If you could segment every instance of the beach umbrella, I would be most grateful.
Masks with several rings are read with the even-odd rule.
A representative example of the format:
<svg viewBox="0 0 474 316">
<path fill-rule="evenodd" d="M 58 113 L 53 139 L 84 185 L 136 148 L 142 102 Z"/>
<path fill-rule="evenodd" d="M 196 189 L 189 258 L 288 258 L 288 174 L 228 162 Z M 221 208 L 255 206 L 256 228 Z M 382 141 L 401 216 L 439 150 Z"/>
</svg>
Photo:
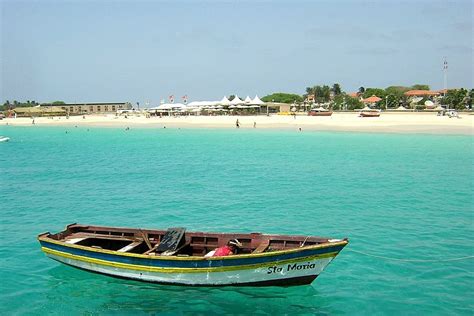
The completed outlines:
<svg viewBox="0 0 474 316">
<path fill-rule="evenodd" d="M 367 103 L 376 103 L 382 100 L 382 99 L 374 95 L 373 95 L 370 97 L 362 100 L 362 102 Z"/>
</svg>

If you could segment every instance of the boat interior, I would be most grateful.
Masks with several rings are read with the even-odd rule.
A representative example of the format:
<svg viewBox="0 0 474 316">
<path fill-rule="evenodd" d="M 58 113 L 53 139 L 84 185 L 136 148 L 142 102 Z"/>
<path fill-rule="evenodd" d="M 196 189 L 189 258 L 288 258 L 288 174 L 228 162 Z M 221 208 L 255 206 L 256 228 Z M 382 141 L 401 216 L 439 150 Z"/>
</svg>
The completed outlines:
<svg viewBox="0 0 474 316">
<path fill-rule="evenodd" d="M 243 245 L 238 250 L 237 254 L 254 254 L 273 251 L 284 250 L 325 243 L 332 241 L 325 238 L 310 236 L 269 235 L 258 233 L 243 234 L 223 233 L 188 232 L 183 228 L 170 228 L 166 230 L 133 229 L 129 228 L 107 227 L 71 224 L 62 232 L 55 234 L 46 233 L 39 236 L 41 238 L 47 238 L 70 244 L 125 253 L 140 254 L 154 256 L 191 256 L 200 257 L 217 248 L 226 245 L 229 240 L 236 239 Z"/>
</svg>

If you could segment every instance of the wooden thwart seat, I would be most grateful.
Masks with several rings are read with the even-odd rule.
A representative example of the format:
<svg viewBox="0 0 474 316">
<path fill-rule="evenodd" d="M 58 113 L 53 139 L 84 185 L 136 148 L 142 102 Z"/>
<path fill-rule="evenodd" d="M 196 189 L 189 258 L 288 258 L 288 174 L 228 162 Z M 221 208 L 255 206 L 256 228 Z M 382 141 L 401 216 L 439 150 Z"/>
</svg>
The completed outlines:
<svg viewBox="0 0 474 316">
<path fill-rule="evenodd" d="M 73 238 L 65 240 L 65 243 L 74 244 L 75 244 L 86 239 L 88 237 L 82 237 L 78 238 Z"/>
<path fill-rule="evenodd" d="M 141 240 L 133 242 L 118 250 L 116 251 L 121 252 L 127 252 L 140 245 L 141 243 L 142 245 L 142 241 Z"/>
<path fill-rule="evenodd" d="M 265 251 L 268 247 L 270 243 L 270 240 L 265 240 L 263 241 L 259 244 L 259 246 L 251 253 L 253 254 L 257 253 L 261 253 Z"/>
</svg>

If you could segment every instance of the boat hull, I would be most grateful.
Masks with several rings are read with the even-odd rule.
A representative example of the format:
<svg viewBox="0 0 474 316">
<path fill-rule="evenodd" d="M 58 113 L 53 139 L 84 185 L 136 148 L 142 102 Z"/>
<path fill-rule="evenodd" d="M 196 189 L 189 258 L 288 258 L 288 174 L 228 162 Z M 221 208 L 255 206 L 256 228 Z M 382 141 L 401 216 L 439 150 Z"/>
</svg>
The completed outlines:
<svg viewBox="0 0 474 316">
<path fill-rule="evenodd" d="M 358 115 L 361 117 L 380 117 L 380 113 L 376 112 L 362 112 Z"/>
<path fill-rule="evenodd" d="M 118 255 L 108 251 L 98 250 L 88 250 L 78 247 L 43 241 L 40 241 L 44 252 L 49 257 L 64 264 L 88 271 L 115 277 L 155 283 L 194 286 L 264 286 L 269 285 L 288 286 L 306 284 L 311 283 L 337 255 L 348 242 L 345 241 L 324 247 L 313 247 L 299 251 L 281 251 L 254 256 L 250 255 L 226 257 L 201 258 L 195 259 L 187 257 L 162 258 L 158 257 L 151 258 L 134 256 Z"/>
<path fill-rule="evenodd" d="M 328 112 L 330 111 L 326 112 L 310 112 L 309 111 L 308 116 L 330 116 L 334 113 L 333 112 Z"/>
</svg>

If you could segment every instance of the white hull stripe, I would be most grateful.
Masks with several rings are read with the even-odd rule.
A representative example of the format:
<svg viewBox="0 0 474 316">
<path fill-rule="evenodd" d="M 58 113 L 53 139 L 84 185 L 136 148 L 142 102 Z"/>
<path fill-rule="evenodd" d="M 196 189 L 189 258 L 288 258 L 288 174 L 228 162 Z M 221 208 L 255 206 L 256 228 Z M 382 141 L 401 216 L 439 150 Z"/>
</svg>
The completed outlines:
<svg viewBox="0 0 474 316">
<path fill-rule="evenodd" d="M 150 282 L 187 285 L 232 285 L 278 281 L 284 282 L 285 279 L 291 279 L 305 277 L 315 277 L 320 274 L 323 270 L 331 261 L 334 257 L 318 257 L 309 259 L 303 262 L 284 263 L 280 262 L 274 264 L 270 263 L 264 266 L 245 269 L 219 271 L 210 273 L 204 269 L 197 269 L 200 271 L 193 273 L 184 273 L 159 270 L 137 270 L 114 266 L 100 264 L 94 261 L 84 261 L 68 256 L 57 255 L 48 250 L 47 255 L 53 259 L 75 267 L 103 274 L 124 278 Z"/>
</svg>

